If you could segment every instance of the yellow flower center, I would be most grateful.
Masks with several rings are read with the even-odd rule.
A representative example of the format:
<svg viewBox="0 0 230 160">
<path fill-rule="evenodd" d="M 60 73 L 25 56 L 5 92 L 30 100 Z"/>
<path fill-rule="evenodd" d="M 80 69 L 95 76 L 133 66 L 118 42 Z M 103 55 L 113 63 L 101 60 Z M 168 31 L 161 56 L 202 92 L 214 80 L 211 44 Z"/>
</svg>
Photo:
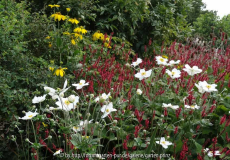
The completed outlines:
<svg viewBox="0 0 230 160">
<path fill-rule="evenodd" d="M 71 104 L 70 103 L 67 99 L 64 103 L 67 105 Z"/>
<path fill-rule="evenodd" d="M 108 109 L 106 109 L 106 111 L 108 114 L 110 110 Z"/>
<path fill-rule="evenodd" d="M 34 116 L 32 115 L 27 116 L 30 118 L 31 118 Z"/>
<path fill-rule="evenodd" d="M 146 75 L 146 72 L 142 72 L 141 74 L 142 76 Z"/>
<path fill-rule="evenodd" d="M 171 72 L 172 74 L 173 77 L 175 74 L 175 72 Z"/>
<path fill-rule="evenodd" d="M 72 127 L 77 130 L 79 127 Z"/>
<path fill-rule="evenodd" d="M 206 85 L 206 86 L 209 90 L 211 87 L 211 85 Z"/>
<path fill-rule="evenodd" d="M 79 85 L 83 85 L 83 83 L 79 83 Z"/>
<path fill-rule="evenodd" d="M 193 106 L 192 104 L 191 108 L 195 108 L 194 104 Z"/>
<path fill-rule="evenodd" d="M 164 59 L 162 58 L 159 59 L 161 60 L 159 61 L 164 62 Z"/>
<path fill-rule="evenodd" d="M 163 144 L 166 144 L 166 142 L 164 141 L 160 142 Z"/>
</svg>

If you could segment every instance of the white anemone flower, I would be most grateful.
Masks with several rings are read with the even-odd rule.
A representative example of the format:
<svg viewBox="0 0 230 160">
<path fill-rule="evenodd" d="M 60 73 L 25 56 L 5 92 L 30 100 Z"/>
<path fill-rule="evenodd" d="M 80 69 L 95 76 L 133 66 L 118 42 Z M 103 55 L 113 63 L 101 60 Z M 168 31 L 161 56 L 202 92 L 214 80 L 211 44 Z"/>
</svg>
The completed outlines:
<svg viewBox="0 0 230 160">
<path fill-rule="evenodd" d="M 102 109 L 101 107 L 101 112 L 103 112 L 103 114 L 101 118 L 104 118 L 108 116 L 111 112 L 116 111 L 118 110 L 116 109 L 115 108 L 114 110 L 113 105 L 111 101 L 108 105 L 103 105 Z"/>
<path fill-rule="evenodd" d="M 183 70 L 187 72 L 190 76 L 193 76 L 194 75 L 202 72 L 202 69 L 200 69 L 196 66 L 193 66 L 192 68 L 187 64 L 186 64 L 184 69 Z"/>
<path fill-rule="evenodd" d="M 171 103 L 167 104 L 163 103 L 163 106 L 161 107 L 167 108 L 171 108 L 175 110 L 179 108 L 179 106 L 177 105 L 172 105 Z"/>
<path fill-rule="evenodd" d="M 141 69 L 139 70 L 141 71 L 136 74 L 135 75 L 136 78 L 139 78 L 139 80 L 144 80 L 142 79 L 146 78 L 150 77 L 152 70 L 153 69 L 151 69 L 147 71 L 144 70 L 146 69 Z"/>
<path fill-rule="evenodd" d="M 71 85 L 76 86 L 77 91 L 78 89 L 82 89 L 83 87 L 89 85 L 89 82 L 85 83 L 87 81 L 83 80 L 79 80 L 81 81 L 77 84 L 73 84 Z"/>
<path fill-rule="evenodd" d="M 67 86 L 67 78 L 64 83 L 63 89 L 60 89 L 56 90 L 50 87 L 44 87 L 44 89 L 47 93 L 48 92 L 49 95 L 52 96 L 52 99 L 56 99 L 64 95 L 64 93 L 71 87 L 66 88 Z"/>
<path fill-rule="evenodd" d="M 84 127 L 88 124 L 92 123 L 93 119 L 89 121 L 88 120 L 82 121 L 79 122 L 81 123 L 77 126 L 73 126 L 73 130 L 76 132 L 82 131 Z"/>
<path fill-rule="evenodd" d="M 32 100 L 32 102 L 33 104 L 43 102 L 45 100 L 46 96 L 47 95 L 42 95 L 44 96 L 37 97 L 35 96 Z"/>
<path fill-rule="evenodd" d="M 190 105 L 185 105 L 185 108 L 192 109 L 193 110 L 201 108 L 199 107 L 201 106 L 194 105 L 188 106 Z"/>
<path fill-rule="evenodd" d="M 214 84 L 209 84 L 205 81 L 199 81 L 197 85 L 196 83 L 195 85 L 198 89 L 198 90 L 200 93 L 209 92 L 209 93 L 214 91 L 218 91 L 215 87 L 218 85 Z"/>
<path fill-rule="evenodd" d="M 164 137 L 161 137 L 160 141 L 156 141 L 156 143 L 162 145 L 163 148 L 167 149 L 169 145 L 172 145 L 172 143 L 168 141 L 166 141 Z"/>
<path fill-rule="evenodd" d="M 131 65 L 135 67 L 141 63 L 142 63 L 142 59 L 138 58 L 137 59 L 135 63 L 134 61 Z"/>
<path fill-rule="evenodd" d="M 35 109 L 35 112 L 30 112 L 32 111 L 26 112 L 26 115 L 25 116 L 21 118 L 19 116 L 19 119 L 28 120 L 32 119 L 34 117 L 38 114 L 36 111 Z"/>
<path fill-rule="evenodd" d="M 202 84 L 201 82 L 202 88 L 203 86 L 204 91 L 209 92 L 209 93 L 214 91 L 218 91 L 215 87 L 218 85 L 214 84 L 209 84 L 205 81 L 204 80 Z"/>
<path fill-rule="evenodd" d="M 202 83 L 204 82 L 199 81 L 197 85 L 196 83 L 195 85 L 198 89 L 199 92 L 203 94 L 205 91 L 203 88 Z"/>
<path fill-rule="evenodd" d="M 156 56 L 156 60 L 158 65 L 168 65 L 167 62 L 169 60 L 160 56 Z"/>
<path fill-rule="evenodd" d="M 171 72 L 170 70 L 166 69 L 166 73 L 173 79 L 178 78 L 182 75 L 180 75 L 181 73 L 179 69 L 178 71 L 175 67 Z"/>
<path fill-rule="evenodd" d="M 143 94 L 142 93 L 142 90 L 138 89 L 137 89 L 136 93 L 139 95 Z"/>
<path fill-rule="evenodd" d="M 209 152 L 208 153 L 207 155 L 210 157 L 213 157 L 213 151 L 210 151 L 209 148 L 204 149 L 205 152 Z M 219 151 L 215 151 L 215 155 L 217 156 L 221 155 Z"/>
<path fill-rule="evenodd" d="M 54 156 L 60 154 L 61 150 L 59 150 L 57 151 L 52 155 Z"/>
<path fill-rule="evenodd" d="M 101 98 L 101 100 L 107 100 L 109 98 L 110 94 L 110 91 L 108 94 L 104 93 L 100 96 L 96 97 L 97 98 L 93 101 L 98 102 L 99 102 Z"/>
<path fill-rule="evenodd" d="M 79 132 L 82 131 L 83 128 L 80 126 L 73 126 L 73 128 L 72 128 L 75 132 Z"/>
<path fill-rule="evenodd" d="M 168 64 L 166 65 L 171 66 L 172 66 L 176 64 L 179 64 L 180 62 L 180 60 L 174 61 L 175 60 L 170 60 Z"/>
<path fill-rule="evenodd" d="M 76 108 L 76 104 L 79 102 L 79 98 L 80 97 L 76 96 L 74 102 L 72 103 L 67 99 L 69 98 L 61 98 L 63 97 L 57 99 L 59 100 L 54 104 L 58 105 L 58 108 L 55 109 L 58 109 L 68 111 L 69 111 Z"/>
</svg>

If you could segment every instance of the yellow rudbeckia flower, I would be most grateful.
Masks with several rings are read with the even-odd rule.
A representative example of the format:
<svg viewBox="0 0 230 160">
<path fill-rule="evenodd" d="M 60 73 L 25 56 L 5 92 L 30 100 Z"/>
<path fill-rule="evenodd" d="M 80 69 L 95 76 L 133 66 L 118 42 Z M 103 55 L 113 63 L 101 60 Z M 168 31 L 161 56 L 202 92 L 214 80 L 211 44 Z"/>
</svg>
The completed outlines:
<svg viewBox="0 0 230 160">
<path fill-rule="evenodd" d="M 73 24 L 75 23 L 76 24 L 80 23 L 79 22 L 76 18 L 72 19 L 74 18 L 70 18 L 69 21 L 70 22 Z"/>
<path fill-rule="evenodd" d="M 60 5 L 47 5 L 52 8 L 55 7 L 60 7 Z"/>
<path fill-rule="evenodd" d="M 55 72 L 54 75 L 63 77 L 65 73 L 64 69 L 65 70 L 68 68 L 65 68 L 59 67 Z"/>
<path fill-rule="evenodd" d="M 95 41 L 99 39 L 104 39 L 104 35 L 101 33 L 99 32 L 101 31 L 96 31 L 98 32 L 95 32 L 92 36 L 93 41 Z"/>
<path fill-rule="evenodd" d="M 83 30 L 79 27 L 76 28 L 72 31 L 79 33 L 81 33 L 81 30 Z"/>
<path fill-rule="evenodd" d="M 58 20 L 59 21 L 67 19 L 65 18 L 67 17 L 63 15 L 59 12 L 55 12 L 57 13 L 51 15 L 51 17 L 55 19 L 55 21 Z"/>
<path fill-rule="evenodd" d="M 49 70 L 53 72 L 54 68 L 53 67 L 49 67 Z"/>
<path fill-rule="evenodd" d="M 70 12 L 71 9 L 70 8 L 66 8 L 67 12 Z"/>
<path fill-rule="evenodd" d="M 105 42 L 104 45 L 106 48 L 113 48 L 108 44 L 110 43 Z"/>
</svg>

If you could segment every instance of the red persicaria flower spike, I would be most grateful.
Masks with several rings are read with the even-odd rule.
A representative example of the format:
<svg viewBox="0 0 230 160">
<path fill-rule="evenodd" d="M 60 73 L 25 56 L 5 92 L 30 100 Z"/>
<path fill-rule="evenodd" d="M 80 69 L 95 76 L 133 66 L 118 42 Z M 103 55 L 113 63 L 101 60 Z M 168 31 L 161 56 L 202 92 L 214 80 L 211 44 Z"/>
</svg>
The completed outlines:
<svg viewBox="0 0 230 160">
<path fill-rule="evenodd" d="M 225 149 L 224 147 L 220 153 L 221 154 L 226 152 L 227 151 L 227 147 L 225 147 Z"/>
<path fill-rule="evenodd" d="M 49 135 L 49 130 L 47 128 L 45 132 L 46 133 L 45 136 L 46 139 Z"/>
<path fill-rule="evenodd" d="M 152 42 L 152 38 L 150 38 L 148 45 L 151 46 Z"/>
<path fill-rule="evenodd" d="M 167 116 L 168 115 L 167 110 L 167 108 L 164 108 L 164 116 Z"/>
<path fill-rule="evenodd" d="M 174 134 L 177 134 L 178 130 L 178 126 L 176 126 L 174 130 Z"/>
<path fill-rule="evenodd" d="M 145 126 L 147 130 L 149 127 L 149 119 L 146 119 L 145 122 Z"/>
<path fill-rule="evenodd" d="M 38 122 L 40 123 L 37 123 L 37 129 L 36 127 L 37 132 L 35 133 L 39 134 L 39 130 L 41 125 L 39 124 L 42 122 Z"/>
<path fill-rule="evenodd" d="M 198 153 L 197 159 L 200 160 L 204 160 L 202 156 L 199 154 Z"/>
<path fill-rule="evenodd" d="M 226 115 L 224 115 L 221 119 L 220 121 L 220 125 L 222 125 L 225 121 L 226 119 Z"/>
</svg>

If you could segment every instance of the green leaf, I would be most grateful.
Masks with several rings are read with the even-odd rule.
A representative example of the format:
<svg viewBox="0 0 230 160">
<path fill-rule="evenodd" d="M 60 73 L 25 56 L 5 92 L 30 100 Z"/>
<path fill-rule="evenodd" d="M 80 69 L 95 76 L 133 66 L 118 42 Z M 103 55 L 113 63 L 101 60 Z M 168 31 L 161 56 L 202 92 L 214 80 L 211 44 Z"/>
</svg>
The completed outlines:
<svg viewBox="0 0 230 160">
<path fill-rule="evenodd" d="M 194 140 L 194 145 L 195 143 L 197 153 L 201 153 L 202 149 L 202 145 L 201 145 Z"/>
<path fill-rule="evenodd" d="M 60 47 L 62 43 L 62 39 L 59 37 L 58 36 L 56 43 L 58 48 L 59 47 Z"/>
</svg>

